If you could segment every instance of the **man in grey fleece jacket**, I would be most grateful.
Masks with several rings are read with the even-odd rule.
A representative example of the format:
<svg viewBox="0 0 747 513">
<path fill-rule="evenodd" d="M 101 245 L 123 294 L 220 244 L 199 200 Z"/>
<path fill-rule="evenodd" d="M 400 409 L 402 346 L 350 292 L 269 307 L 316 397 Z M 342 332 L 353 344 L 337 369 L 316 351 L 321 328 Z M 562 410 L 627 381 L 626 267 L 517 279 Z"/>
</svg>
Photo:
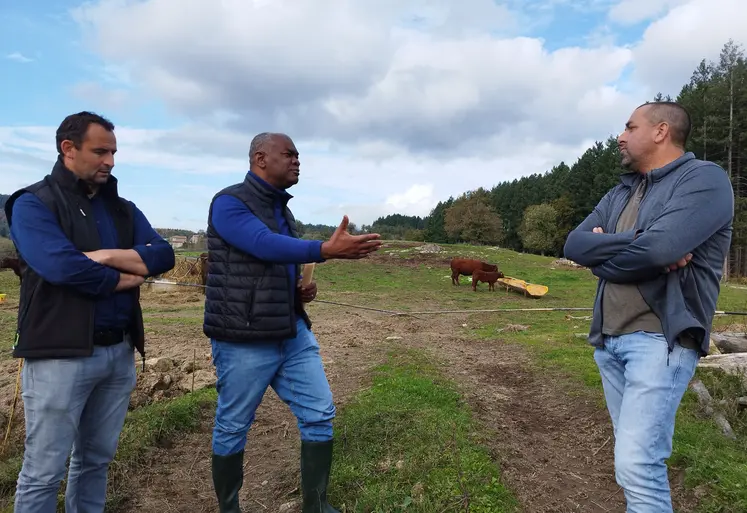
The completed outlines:
<svg viewBox="0 0 747 513">
<path fill-rule="evenodd" d="M 587 267 L 599 278 L 589 338 L 600 373 L 615 436 L 615 473 L 618 484 L 624 489 L 628 513 L 672 513 L 672 505 L 665 461 L 671 454 L 676 412 L 700 357 L 708 353 L 711 325 L 719 294 L 723 263 L 731 241 L 734 198 L 731 184 L 724 170 L 714 163 L 699 160 L 683 150 L 691 128 L 690 116 L 681 105 L 671 102 L 653 102 L 636 108 L 618 139 L 623 167 L 630 171 L 621 176 L 621 183 L 608 192 L 585 220 L 569 234 L 564 249 L 565 257 Z"/>
</svg>

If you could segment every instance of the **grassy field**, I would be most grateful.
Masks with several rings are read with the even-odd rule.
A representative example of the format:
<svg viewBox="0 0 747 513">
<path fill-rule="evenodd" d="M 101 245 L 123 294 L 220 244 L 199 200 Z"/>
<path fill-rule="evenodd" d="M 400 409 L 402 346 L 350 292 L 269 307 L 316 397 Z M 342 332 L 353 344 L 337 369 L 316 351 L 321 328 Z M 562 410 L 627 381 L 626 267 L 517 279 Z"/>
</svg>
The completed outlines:
<svg viewBox="0 0 747 513">
<path fill-rule="evenodd" d="M 515 495 L 502 478 L 499 464 L 483 443 L 485 427 L 476 421 L 473 406 L 464 401 L 465 384 L 444 373 L 444 365 L 435 352 L 411 348 L 406 340 L 386 342 L 390 350 L 387 360 L 376 365 L 368 386 L 342 406 L 336 422 L 337 443 L 332 492 L 347 511 L 468 511 L 498 511 L 522 511 Z M 554 259 L 493 248 L 460 245 L 442 246 L 446 253 L 421 254 L 410 244 L 392 244 L 373 259 L 355 262 L 329 262 L 318 266 L 314 276 L 319 286 L 319 300 L 405 312 L 552 307 L 591 307 L 597 280 L 588 271 L 553 266 Z M 569 402 L 591 396 L 601 411 L 604 407 L 599 376 L 586 340 L 578 335 L 588 333 L 590 311 L 568 312 L 498 312 L 467 315 L 467 321 L 448 327 L 454 337 L 463 337 L 488 346 L 503 344 L 518 347 L 528 358 L 530 371 L 563 381 Z M 688 511 L 729 513 L 747 510 L 747 415 L 729 407 L 726 412 L 739 439 L 727 441 L 712 422 L 702 416 L 692 392 L 688 392 L 678 415 L 671 466 L 680 476 L 696 504 Z M 214 392 L 206 391 L 131 411 L 114 471 L 110 506 L 118 506 L 129 469 L 146 464 L 147 449 L 200 427 L 193 422 L 199 411 L 213 408 Z M 549 286 L 548 295 L 536 300 L 498 288 L 491 293 L 483 283 L 475 294 L 465 276 L 460 287 L 452 287 L 447 260 L 453 256 L 475 257 L 496 263 L 506 275 Z M 197 343 L 205 344 L 199 332 L 201 319 L 200 303 L 193 302 L 188 306 L 151 305 L 146 308 L 146 329 L 160 337 L 187 330 Z M 11 346 L 17 300 L 17 282 L 11 273 L 0 273 L 0 292 L 8 292 L 8 301 L 0 310 L 0 335 L 5 353 Z M 747 394 L 742 382 L 698 369 L 698 373 L 717 400 Z M 18 449 L 0 464 L 0 495 L 10 500 L 18 466 Z M 724 285 L 718 306 L 720 310 L 747 311 L 747 290 Z M 739 317 L 722 316 L 714 321 L 716 330 L 741 322 Z M 425 314 L 416 317 L 448 323 L 449 314 Z M 744 332 L 744 326 L 730 326 Z"/>
<path fill-rule="evenodd" d="M 451 382 L 443 378 L 438 367 L 419 351 L 394 351 L 385 364 L 377 367 L 371 388 L 361 393 L 345 409 L 337 425 L 337 463 L 334 469 L 332 494 L 343 509 L 351 512 L 408 510 L 422 513 L 438 511 L 511 512 L 518 510 L 516 500 L 500 482 L 498 469 L 488 454 L 474 438 L 475 425 L 468 409 L 460 400 L 459 393 Z"/>
<path fill-rule="evenodd" d="M 554 259 L 497 249 L 456 245 L 446 247 L 448 254 L 479 258 L 496 263 L 506 275 L 549 286 L 549 293 L 539 300 L 528 300 L 517 294 L 501 291 L 489 293 L 483 283 L 476 294 L 464 294 L 464 287 L 451 287 L 447 268 L 424 262 L 412 267 L 400 264 L 413 256 L 413 250 L 396 249 L 389 252 L 391 263 L 378 263 L 355 267 L 347 263 L 334 262 L 320 267 L 316 275 L 321 290 L 333 289 L 338 296 L 354 296 L 357 304 L 375 305 L 381 308 L 408 311 L 414 304 L 433 309 L 476 308 L 591 307 L 597 281 L 589 271 L 550 266 Z M 712 421 L 702 419 L 694 394 L 688 390 L 678 415 L 673 454 L 669 463 L 684 472 L 686 486 L 696 491 L 701 500 L 698 511 L 709 513 L 747 511 L 747 414 L 727 409 L 727 416 L 738 435 L 736 443 L 725 439 Z M 542 369 L 560 370 L 581 387 L 596 391 L 602 407 L 601 381 L 586 340 L 576 335 L 588 333 L 590 312 L 551 313 L 512 312 L 480 315 L 479 327 L 472 330 L 473 336 L 488 340 L 502 338 L 520 343 L 531 352 L 535 364 Z M 747 395 L 747 391 L 738 380 L 700 369 L 696 373 L 706 383 L 717 401 Z M 743 289 L 723 286 L 717 309 L 729 311 L 747 311 L 747 294 Z M 740 317 L 718 316 L 714 322 L 714 329 L 725 329 L 740 321 Z M 507 325 L 518 325 L 520 330 L 505 329 Z M 743 326 L 731 326 L 738 331 L 745 331 Z M 350 268 L 352 272 L 346 273 L 341 268 Z"/>
</svg>

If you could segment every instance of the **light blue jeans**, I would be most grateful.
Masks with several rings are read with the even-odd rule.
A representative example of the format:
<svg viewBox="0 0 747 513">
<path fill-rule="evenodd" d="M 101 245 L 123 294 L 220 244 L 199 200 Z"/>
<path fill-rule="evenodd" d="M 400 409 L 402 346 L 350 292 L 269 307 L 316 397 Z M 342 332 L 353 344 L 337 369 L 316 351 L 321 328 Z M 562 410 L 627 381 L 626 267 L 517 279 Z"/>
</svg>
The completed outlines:
<svg viewBox="0 0 747 513">
<path fill-rule="evenodd" d="M 671 455 L 676 412 L 695 370 L 700 357 L 698 352 L 675 344 L 673 352 L 669 355 L 666 339 L 662 334 L 641 331 L 620 336 L 605 336 L 603 348 L 597 348 L 593 354 L 600 371 L 607 405 L 612 421 L 615 439 L 615 473 L 617 482 L 624 490 L 628 513 L 673 513 L 666 461 Z"/>
<path fill-rule="evenodd" d="M 281 341 L 256 341 L 244 343 L 233 343 L 211 340 L 213 361 L 216 368 L 218 400 L 211 448 L 216 455 L 225 456 L 237 453 L 244 449 L 249 429 L 255 418 L 255 412 L 261 401 L 268 386 L 272 387 L 280 399 L 287 403 L 296 417 L 302 441 L 327 441 L 333 438 L 332 420 L 335 416 L 336 410 L 320 356 L 318 342 L 303 320 L 299 319 L 297 323 L 297 337 Z"/>
<path fill-rule="evenodd" d="M 22 372 L 22 396 L 25 414 L 26 438 L 22 469 L 18 477 L 14 513 L 55 513 L 60 483 L 65 475 L 67 457 L 71 457 L 66 487 L 65 513 L 103 513 L 106 496 L 108 467 L 114 457 L 128 408 L 131 393 L 136 383 L 136 373 L 133 348 L 127 340 L 117 345 L 105 347 L 95 346 L 91 357 L 56 359 L 26 359 Z"/>
</svg>

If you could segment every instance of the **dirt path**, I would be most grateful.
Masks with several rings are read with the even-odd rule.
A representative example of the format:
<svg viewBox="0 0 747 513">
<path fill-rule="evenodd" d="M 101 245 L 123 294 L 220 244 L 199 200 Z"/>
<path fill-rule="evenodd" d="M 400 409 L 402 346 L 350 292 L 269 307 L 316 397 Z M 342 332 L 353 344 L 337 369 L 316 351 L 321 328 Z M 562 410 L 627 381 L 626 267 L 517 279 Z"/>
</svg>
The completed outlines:
<svg viewBox="0 0 747 513">
<path fill-rule="evenodd" d="M 144 513 L 187 512 L 214 512 L 216 508 L 210 468 L 210 446 L 213 410 L 203 413 L 202 431 L 182 437 L 173 447 L 156 449 L 149 463 L 127 487 L 139 491 L 128 494 L 130 500 L 122 511 Z M 295 418 L 285 404 L 280 401 L 272 390 L 268 388 L 249 435 L 245 457 L 245 482 L 240 494 L 243 508 L 247 511 L 278 511 L 281 506 L 298 498 L 299 474 L 299 434 Z M 314 331 L 320 343 L 322 355 L 337 407 L 341 407 L 349 398 L 366 385 L 372 368 L 384 360 L 386 346 L 385 340 L 389 333 L 386 323 L 382 323 L 380 318 L 352 313 L 343 315 L 333 307 L 319 306 L 313 311 Z M 156 344 L 150 351 L 156 356 L 159 348 Z"/>
<path fill-rule="evenodd" d="M 314 307 L 315 332 L 319 340 L 338 408 L 366 384 L 371 368 L 381 362 L 389 345 L 393 343 L 425 349 L 449 364 L 445 372 L 459 383 L 478 419 L 485 427 L 484 443 L 501 467 L 504 481 L 516 495 L 526 513 L 624 512 L 624 497 L 613 477 L 611 427 L 606 411 L 592 394 L 580 391 L 566 380 L 533 370 L 525 351 L 521 347 L 497 341 L 477 341 L 467 337 L 463 323 L 473 327 L 467 317 L 415 319 L 407 317 L 395 318 L 368 312 L 349 312 L 333 306 L 319 305 Z M 202 431 L 181 439 L 171 448 L 158 449 L 150 462 L 128 488 L 136 490 L 124 511 L 147 513 L 216 511 L 210 472 L 210 432 L 213 414 L 205 411 Z M 245 483 L 241 493 L 242 505 L 249 511 L 275 511 L 298 496 L 298 433 L 293 415 L 269 390 L 257 414 L 247 446 Z M 688 504 L 679 489 L 675 489 L 675 502 Z M 395 341 L 385 341 L 388 336 L 402 337 Z"/>
</svg>

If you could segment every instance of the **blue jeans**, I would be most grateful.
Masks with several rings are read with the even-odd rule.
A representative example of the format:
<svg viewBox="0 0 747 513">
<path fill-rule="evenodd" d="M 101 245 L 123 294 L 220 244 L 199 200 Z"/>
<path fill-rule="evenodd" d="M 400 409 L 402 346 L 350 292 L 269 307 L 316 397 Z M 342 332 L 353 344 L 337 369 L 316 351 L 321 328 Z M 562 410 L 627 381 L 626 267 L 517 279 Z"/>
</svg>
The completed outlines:
<svg viewBox="0 0 747 513">
<path fill-rule="evenodd" d="M 131 393 L 136 383 L 136 374 L 133 347 L 126 341 L 116 345 L 105 347 L 95 346 L 93 355 L 88 357 L 57 359 L 26 359 L 22 372 L 22 396 L 25 413 L 26 437 L 22 468 L 18 478 L 15 499 L 15 513 L 54 513 L 61 482 L 65 475 L 67 457 L 71 456 L 66 488 L 65 513 L 103 513 L 106 496 L 108 466 L 114 457 L 128 408 Z"/>
<path fill-rule="evenodd" d="M 604 347 L 595 349 L 594 358 L 600 370 L 607 405 L 612 421 L 615 439 L 615 472 L 617 483 L 624 489 L 628 513 L 671 513 L 673 510 L 665 460 L 671 456 L 676 412 L 695 370 L 700 357 L 698 352 L 675 344 L 673 352 L 668 354 L 667 341 L 662 334 L 640 331 L 620 336 L 605 336 Z"/>
<path fill-rule="evenodd" d="M 300 318 L 297 323 L 297 337 L 281 341 L 255 341 L 244 343 L 233 343 L 211 340 L 213 361 L 216 368 L 218 399 L 212 444 L 212 451 L 221 457 L 237 453 L 244 449 L 250 427 L 254 420 L 256 411 L 268 386 L 272 387 L 280 399 L 287 403 L 296 417 L 302 441 L 327 441 L 333 438 L 332 421 L 336 412 L 330 388 L 325 374 L 316 338 Z"/>
</svg>

